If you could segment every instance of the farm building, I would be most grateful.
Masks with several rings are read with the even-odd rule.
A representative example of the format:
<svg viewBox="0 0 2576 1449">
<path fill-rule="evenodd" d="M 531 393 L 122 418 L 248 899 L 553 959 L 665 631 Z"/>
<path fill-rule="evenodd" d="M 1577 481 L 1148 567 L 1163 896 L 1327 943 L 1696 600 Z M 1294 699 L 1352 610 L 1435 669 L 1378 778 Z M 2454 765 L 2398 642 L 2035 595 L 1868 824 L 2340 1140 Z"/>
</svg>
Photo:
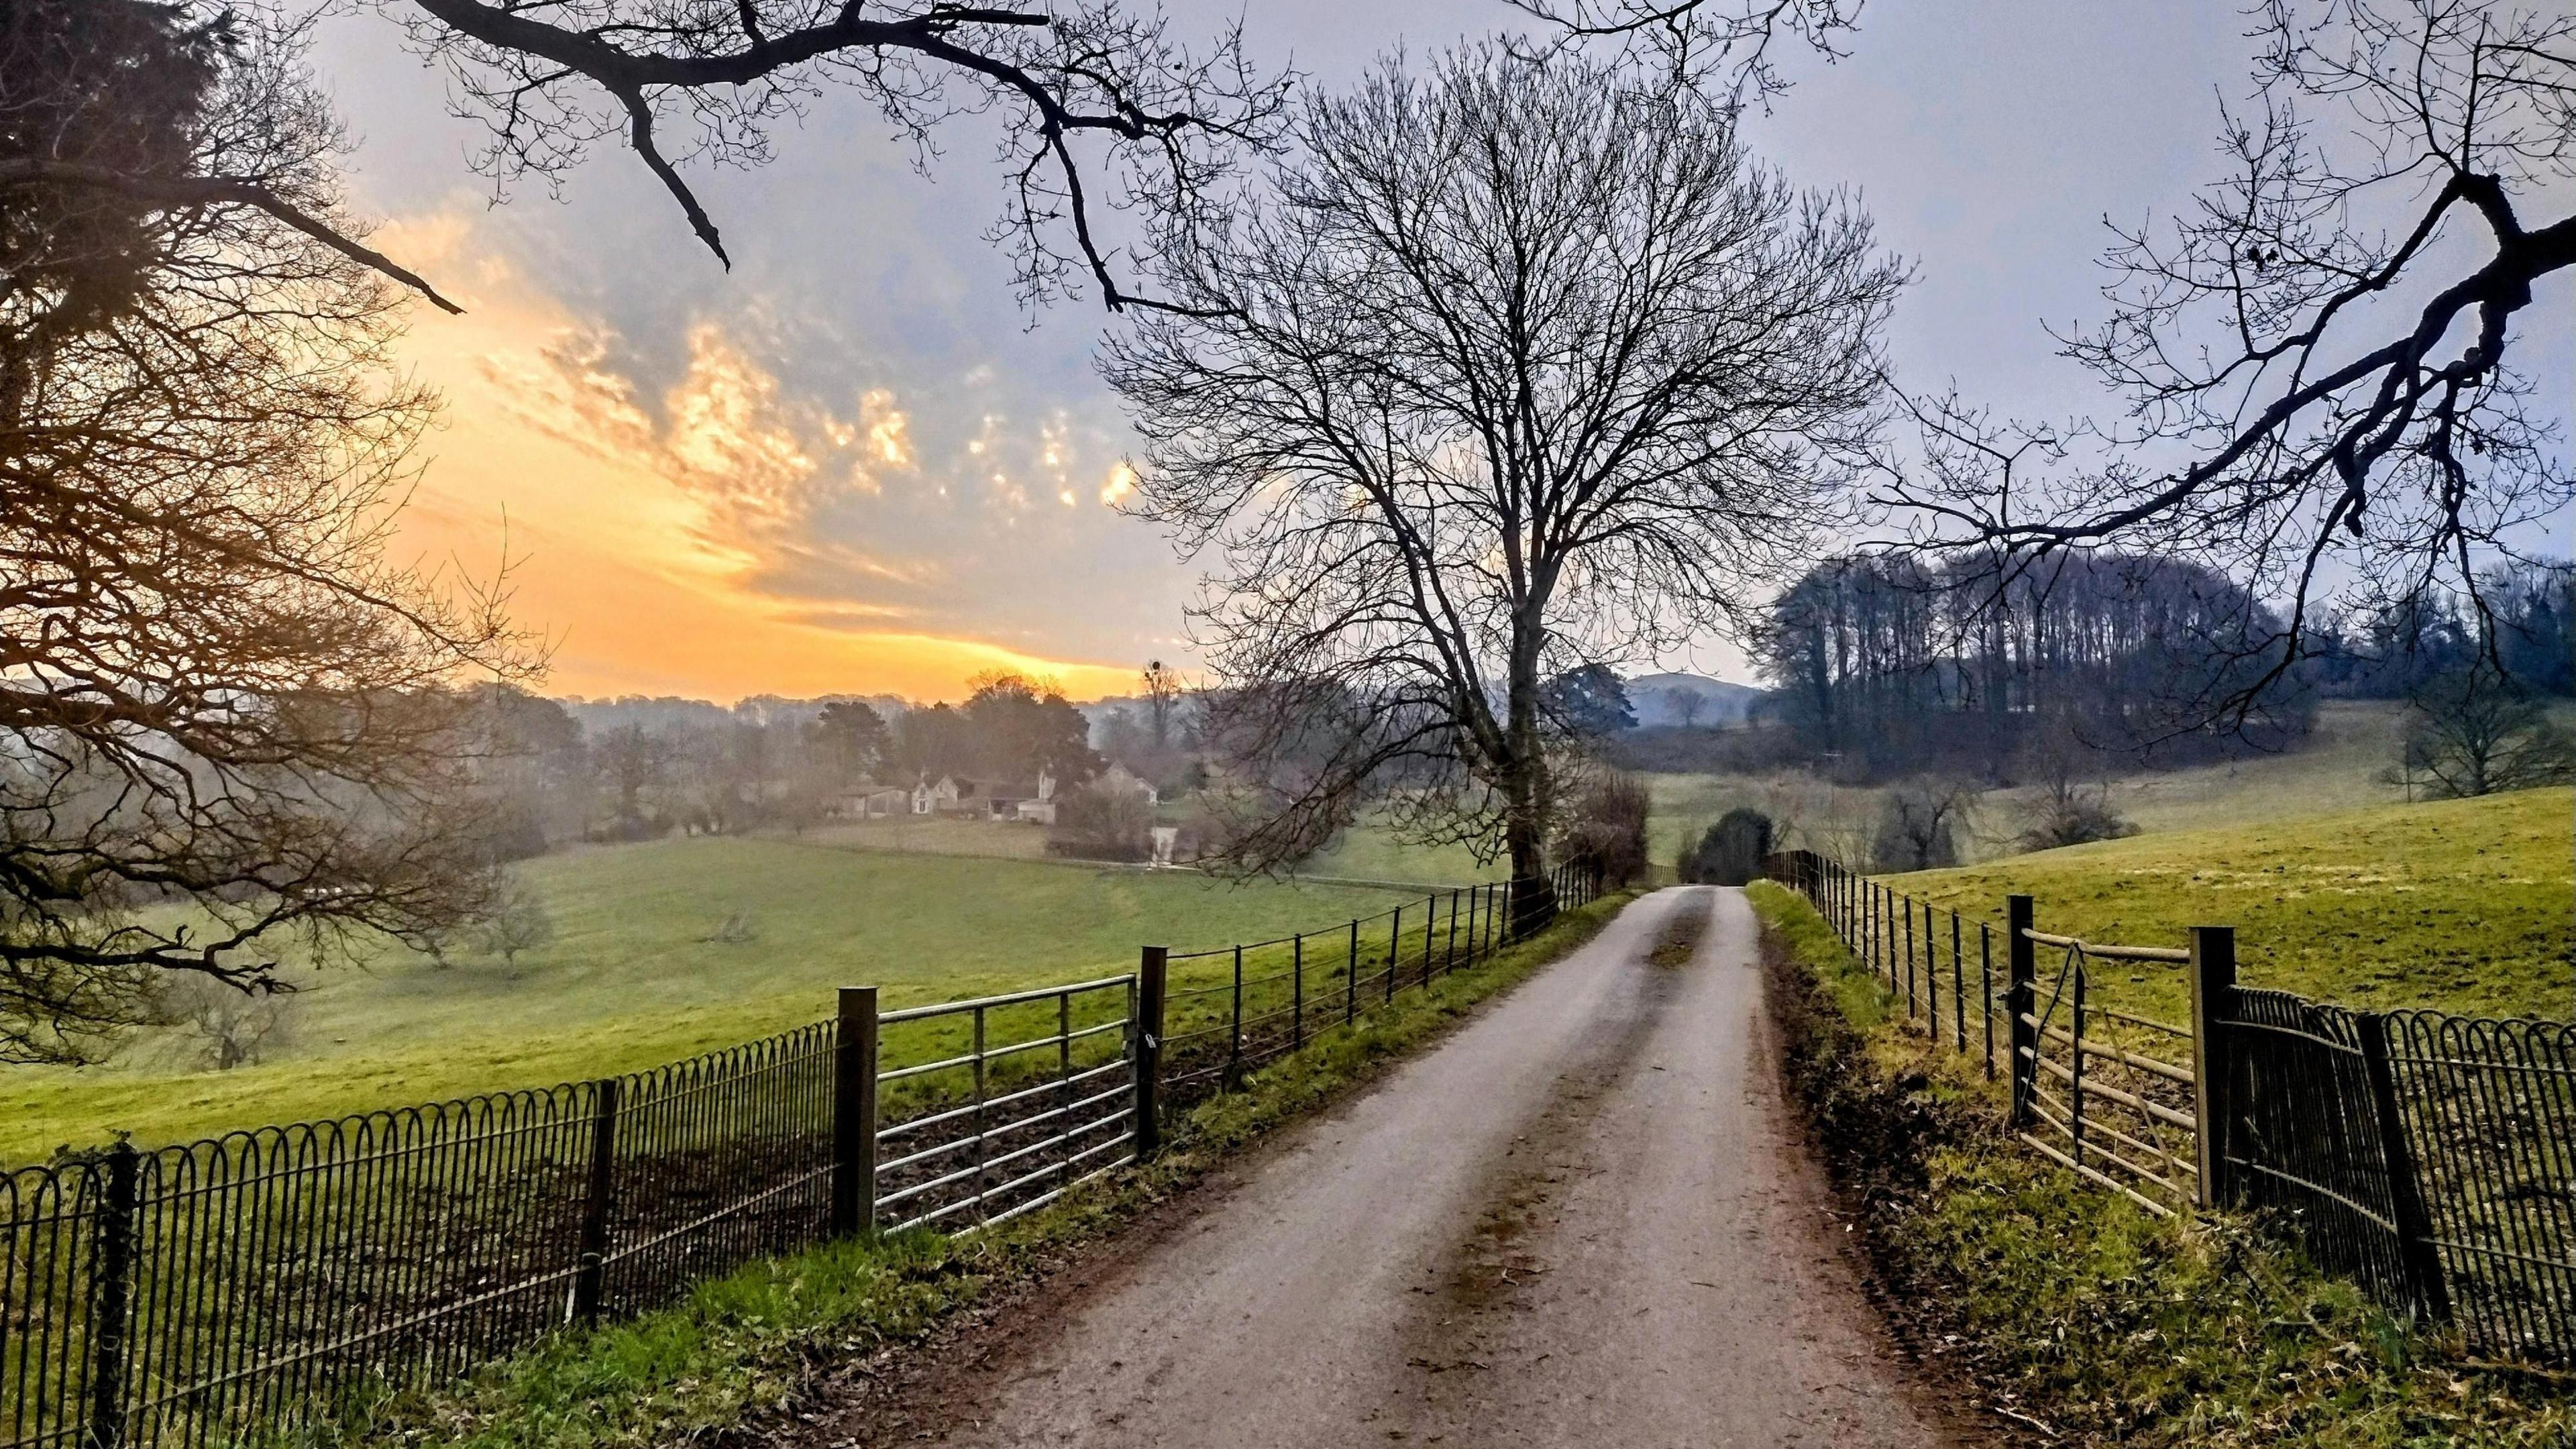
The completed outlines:
<svg viewBox="0 0 2576 1449">
<path fill-rule="evenodd" d="M 839 793 L 832 798 L 826 813 L 837 819 L 873 819 L 890 817 L 912 812 L 912 792 L 899 786 L 879 785 L 861 785 Z"/>
</svg>

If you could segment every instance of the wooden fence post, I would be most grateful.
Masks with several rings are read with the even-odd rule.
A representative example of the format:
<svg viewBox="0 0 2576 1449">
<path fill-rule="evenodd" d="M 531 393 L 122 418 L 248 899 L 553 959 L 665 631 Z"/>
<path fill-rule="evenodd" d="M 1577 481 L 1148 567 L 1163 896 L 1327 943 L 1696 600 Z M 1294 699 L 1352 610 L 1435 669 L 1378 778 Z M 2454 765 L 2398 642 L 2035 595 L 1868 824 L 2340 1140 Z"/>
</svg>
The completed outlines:
<svg viewBox="0 0 2576 1449">
<path fill-rule="evenodd" d="M 1137 1159 L 1142 1162 L 1159 1151 L 1158 1074 L 1164 1027 L 1164 1009 L 1168 949 L 1162 946 L 1142 947 L 1134 1021 L 1130 1022 L 1132 1071 L 1134 1090 L 1131 1129 Z"/>
<path fill-rule="evenodd" d="M 2387 1043 L 2387 1017 L 2379 1012 L 2355 1014 L 2389 1187 L 2391 1214 L 2399 1241 L 2400 1261 L 2412 1298 L 2430 1321 L 2447 1321 L 2451 1312 L 2441 1262 L 2432 1240 L 2432 1230 L 2413 1155 L 2406 1138 Z"/>
<path fill-rule="evenodd" d="M 837 1238 L 874 1230 L 877 1124 L 877 1085 L 879 1042 L 878 987 L 841 987 L 837 1000 L 833 1127 L 832 1189 L 830 1231 Z"/>
<path fill-rule="evenodd" d="M 130 1338 L 134 1248 L 139 1235 L 140 1155 L 129 1141 L 121 1140 L 108 1152 L 106 1178 L 93 1247 L 92 1277 L 98 1293 L 91 1331 L 89 1363 L 86 1449 L 120 1449 L 126 1433 L 126 1389 L 131 1352 Z"/>
<path fill-rule="evenodd" d="M 2225 926 L 2199 926 L 2191 929 L 2191 1024 L 2194 1048 L 2194 1093 L 2199 1207 L 2213 1208 L 2232 1203 L 2236 1197 L 2229 1160 L 2232 1125 L 2239 1115 L 2234 1097 L 2239 1075 L 2234 1040 L 2228 1026 L 2235 1014 L 2236 965 L 2233 929 Z"/>
<path fill-rule="evenodd" d="M 609 1219 L 614 1182 L 615 1129 L 620 1083 L 615 1077 L 594 1083 L 594 1107 L 587 1188 L 579 1231 L 579 1248 L 570 1317 L 581 1324 L 595 1323 L 602 1308 Z"/>
<path fill-rule="evenodd" d="M 2031 1088 L 2036 1074 L 2037 1030 L 2030 1020 L 2035 1013 L 2036 945 L 2028 937 L 2034 921 L 2034 897 L 2012 894 L 2007 898 L 2008 1014 L 2010 1053 L 2010 1124 L 2017 1130 L 2026 1130 L 2033 1122 Z"/>
</svg>

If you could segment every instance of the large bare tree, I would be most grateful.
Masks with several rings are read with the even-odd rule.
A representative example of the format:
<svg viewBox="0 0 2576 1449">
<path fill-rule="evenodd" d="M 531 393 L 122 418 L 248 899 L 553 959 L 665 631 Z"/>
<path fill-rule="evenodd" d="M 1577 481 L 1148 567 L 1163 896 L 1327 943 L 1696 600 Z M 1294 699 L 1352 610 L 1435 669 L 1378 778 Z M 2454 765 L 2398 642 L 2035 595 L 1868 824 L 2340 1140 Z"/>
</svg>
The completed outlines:
<svg viewBox="0 0 2576 1449">
<path fill-rule="evenodd" d="M 425 942 L 477 910 L 488 884 L 469 811 L 470 706 L 454 682 L 477 667 L 517 675 L 533 663 L 490 594 L 438 586 L 388 555 L 388 532 L 431 401 L 391 363 L 397 295 L 341 213 L 332 168 L 341 138 L 297 59 L 302 35 L 255 10 L 201 11 L 129 0 L 30 0 L 0 10 L 0 652 L 0 1060 L 74 1059 L 146 1013 L 172 970 L 252 989 L 272 986 L 282 937 L 323 948 L 369 931 Z"/>
<path fill-rule="evenodd" d="M 674 198 L 703 244 L 725 259 L 719 226 L 681 173 L 687 160 L 753 166 L 770 158 L 775 128 L 795 125 L 826 92 L 848 89 L 872 105 L 927 165 L 950 122 L 967 115 L 991 116 L 1000 126 L 1006 190 L 992 239 L 1010 248 L 1024 298 L 1042 301 L 1087 277 L 1111 310 L 1160 300 L 1135 292 L 1108 214 L 1133 207 L 1194 210 L 1233 174 L 1243 154 L 1268 145 L 1293 78 L 1255 71 L 1231 29 L 1196 50 L 1177 39 L 1159 9 L 1115 0 L 993 7 L 929 0 L 565 0 L 378 0 L 407 19 L 414 41 L 448 68 L 460 112 L 485 122 L 490 138 L 477 163 L 500 182 L 532 174 L 553 182 L 603 138 L 620 137 Z"/>
<path fill-rule="evenodd" d="M 2269 0 L 2256 11 L 2259 54 L 2251 100 L 2226 114 L 2222 142 L 2233 171 L 2166 224 L 2117 234 L 2105 324 L 2065 339 L 2065 354 L 2095 372 L 2126 404 L 2122 419 L 2062 429 L 1999 423 L 1952 398 L 1923 403 L 1929 467 L 1890 495 L 1932 519 L 1936 536 L 2024 564 L 2060 550 L 2106 545 L 2184 555 L 2215 565 L 2282 604 L 2279 628 L 2247 645 L 2268 668 L 2214 706 L 2239 710 L 2297 659 L 2299 637 L 2325 595 L 2346 584 L 2405 599 L 2439 588 L 2467 595 L 2485 615 L 2481 575 L 2493 561 L 2517 556 L 2576 496 L 2557 423 L 2531 410 L 2532 379 L 2513 365 L 2546 284 L 2565 290 L 2576 244 L 2576 14 L 2491 0 Z"/>
<path fill-rule="evenodd" d="M 1735 613 L 1745 589 L 1809 535 L 1822 486 L 1854 460 L 1874 430 L 1881 325 L 1904 277 L 1846 197 L 1801 192 L 1747 158 L 1728 103 L 1663 73 L 1481 45 L 1415 68 L 1387 61 L 1348 96 L 1310 95 L 1294 118 L 1295 155 L 1272 171 L 1264 195 L 1223 225 L 1165 238 L 1158 280 L 1183 311 L 1146 317 L 1110 344 L 1105 367 L 1148 442 L 1136 509 L 1217 565 L 1195 620 L 1212 671 L 1209 734 L 1246 767 L 1245 813 L 1231 842 L 1238 863 L 1255 869 L 1301 858 L 1385 791 L 1414 835 L 1468 840 L 1508 856 L 1517 880 L 1539 882 L 1557 783 L 1542 682 L 1581 663 L 1651 652 Z"/>
</svg>

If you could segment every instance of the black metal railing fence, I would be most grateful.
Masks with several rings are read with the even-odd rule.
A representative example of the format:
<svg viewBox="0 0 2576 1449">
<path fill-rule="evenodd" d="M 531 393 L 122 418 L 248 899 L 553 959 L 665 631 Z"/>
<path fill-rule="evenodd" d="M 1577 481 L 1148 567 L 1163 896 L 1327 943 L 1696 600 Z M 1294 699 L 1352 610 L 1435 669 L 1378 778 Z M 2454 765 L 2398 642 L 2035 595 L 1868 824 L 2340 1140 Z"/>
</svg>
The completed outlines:
<svg viewBox="0 0 2576 1449">
<path fill-rule="evenodd" d="M 2011 896 L 2001 928 L 1917 900 L 1811 851 L 1773 856 L 1768 873 L 1804 893 L 1852 955 L 1883 980 L 1889 1002 L 1951 1051 L 1982 1054 L 1989 1081 L 2004 1061 L 2014 1131 L 2032 1149 L 2161 1215 L 2219 1206 L 2254 1207 L 2289 1227 L 2318 1263 L 2354 1278 L 2385 1305 L 2455 1328 L 2468 1351 L 2557 1363 L 2576 1358 L 2576 1024 L 2463 1017 L 2435 1011 L 2364 1012 L 2238 984 L 2233 931 L 2195 927 L 2189 947 L 2108 946 L 2037 929 L 2031 897 Z M 2161 967 L 2184 971 L 2193 1007 L 2189 1023 L 2166 1021 L 2122 997 L 2121 986 Z"/>
<path fill-rule="evenodd" d="M 1245 1073 L 1302 1047 L 1315 1032 L 1354 1021 L 1406 988 L 1425 988 L 1441 976 L 1483 961 L 1512 938 L 1510 886 L 1497 882 L 1446 890 L 1325 930 L 1205 951 L 1173 953 L 1169 962 L 1197 979 L 1170 989 L 1173 1017 L 1164 1079 L 1178 1100 L 1239 1083 Z M 1599 894 L 1599 873 L 1570 865 L 1556 871 L 1549 889 L 1558 908 L 1577 908 Z"/>
<path fill-rule="evenodd" d="M 127 1144 L 0 1173 L 0 1449 L 178 1449 L 275 1441 L 391 1386 L 449 1379 L 567 1325 L 654 1308 L 743 1263 L 870 1227 L 968 1230 L 1014 1217 L 1152 1149 L 1161 1103 L 1239 1083 L 1243 1074 L 1491 952 L 1602 888 L 1598 870 L 1572 863 L 1522 897 L 1499 884 L 1427 893 L 1423 902 L 1281 941 L 1178 954 L 1147 947 L 1137 972 L 1001 995 L 880 1012 L 874 987 L 845 989 L 835 1018 L 644 1072 L 139 1149 Z"/>
</svg>

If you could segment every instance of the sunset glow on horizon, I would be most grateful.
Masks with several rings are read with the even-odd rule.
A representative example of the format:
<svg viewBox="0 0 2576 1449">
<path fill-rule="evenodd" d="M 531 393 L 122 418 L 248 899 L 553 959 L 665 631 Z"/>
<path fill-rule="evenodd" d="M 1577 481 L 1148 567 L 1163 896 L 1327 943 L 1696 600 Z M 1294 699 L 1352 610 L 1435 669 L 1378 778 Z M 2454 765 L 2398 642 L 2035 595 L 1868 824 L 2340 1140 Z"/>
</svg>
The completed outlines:
<svg viewBox="0 0 2576 1449">
<path fill-rule="evenodd" d="M 844 416 L 798 402 L 716 321 L 689 329 L 685 371 L 657 394 L 616 369 L 595 324 L 530 285 L 509 263 L 474 246 L 471 224 L 449 213 L 384 227 L 379 241 L 438 276 L 468 307 L 461 318 L 416 311 L 401 358 L 445 399 L 440 424 L 421 445 L 422 477 L 401 517 L 397 550 L 422 566 L 490 580 L 507 558 L 512 618 L 552 643 L 544 692 L 566 696 L 677 695 L 727 702 L 749 695 L 894 694 L 922 701 L 963 698 L 971 676 L 999 669 L 1050 679 L 1078 699 L 1132 692 L 1137 664 L 1055 656 L 1039 641 L 972 633 L 973 580 L 952 578 L 953 559 L 928 548 L 862 548 L 850 541 L 852 512 L 882 505 L 890 487 L 947 499 L 946 484 L 922 476 L 918 441 L 892 389 L 857 389 Z M 984 506 L 1004 515 L 975 527 L 1017 529 L 1025 491 L 989 462 L 1002 448 L 995 419 L 967 454 L 998 481 Z M 1106 506 L 1124 495 L 1133 476 L 1121 459 L 1082 484 Z M 1048 508 L 1080 497 L 1048 476 L 1036 498 Z M 1069 444 L 1052 428 L 1033 441 L 1059 467 Z"/>
</svg>

